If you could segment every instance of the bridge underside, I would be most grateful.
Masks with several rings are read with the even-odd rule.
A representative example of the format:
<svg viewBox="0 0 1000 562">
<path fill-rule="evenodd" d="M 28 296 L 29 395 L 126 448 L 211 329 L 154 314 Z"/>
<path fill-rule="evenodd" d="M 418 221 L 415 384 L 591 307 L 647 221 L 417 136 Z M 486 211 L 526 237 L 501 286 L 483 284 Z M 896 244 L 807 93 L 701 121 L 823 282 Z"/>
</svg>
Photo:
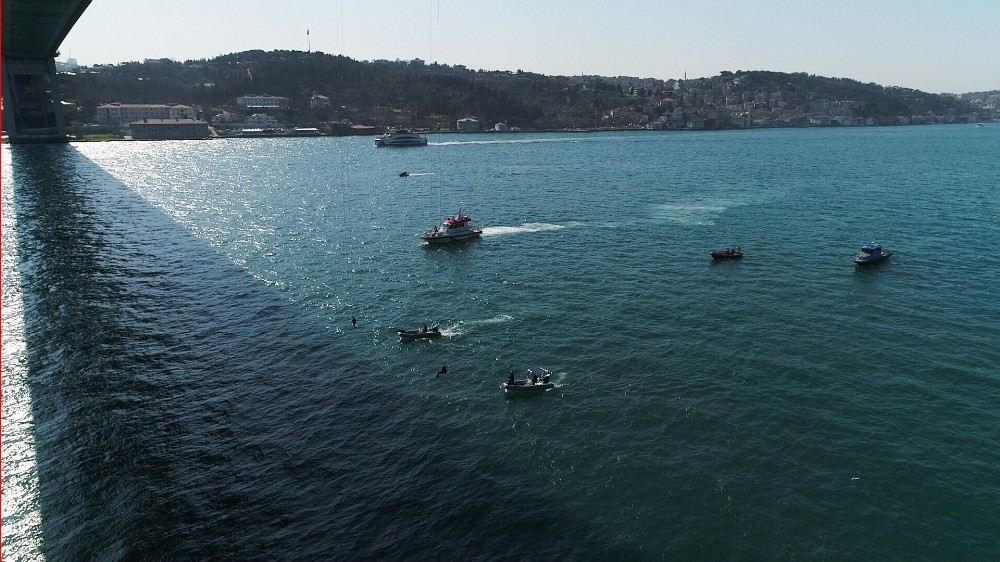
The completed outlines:
<svg viewBox="0 0 1000 562">
<path fill-rule="evenodd" d="M 62 142 L 67 141 L 54 63 L 58 48 L 91 0 L 4 0 L 2 4 L 3 72 L 3 126 L 11 142 Z"/>
</svg>

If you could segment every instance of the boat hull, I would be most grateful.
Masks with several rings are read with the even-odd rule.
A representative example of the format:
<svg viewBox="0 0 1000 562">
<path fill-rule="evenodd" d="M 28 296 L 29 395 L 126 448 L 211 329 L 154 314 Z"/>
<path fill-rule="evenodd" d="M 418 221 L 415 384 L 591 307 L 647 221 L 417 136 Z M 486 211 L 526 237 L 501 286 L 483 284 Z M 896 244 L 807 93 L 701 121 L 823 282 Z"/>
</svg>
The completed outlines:
<svg viewBox="0 0 1000 562">
<path fill-rule="evenodd" d="M 376 140 L 374 144 L 378 147 L 385 147 L 390 148 L 394 147 L 398 148 L 407 147 L 414 147 L 427 146 L 427 141 L 386 141 Z"/>
<path fill-rule="evenodd" d="M 502 387 L 508 397 L 530 396 L 542 394 L 555 387 L 554 383 L 550 382 L 546 383 L 542 382 L 532 384 L 528 381 L 515 381 L 515 384 L 503 383 Z"/>
<path fill-rule="evenodd" d="M 465 241 L 478 238 L 482 235 L 482 230 L 472 230 L 474 231 L 451 235 L 422 235 L 421 238 L 430 245 L 441 245 Z"/>
<path fill-rule="evenodd" d="M 428 330 L 427 332 L 419 331 L 397 331 L 398 335 L 401 341 L 411 341 L 433 339 L 441 338 L 442 334 L 439 330 Z"/>
<path fill-rule="evenodd" d="M 880 263 L 886 260 L 894 254 L 891 252 L 884 251 L 881 255 L 872 257 L 864 258 L 858 257 L 854 258 L 855 265 L 861 267 L 875 264 Z"/>
</svg>

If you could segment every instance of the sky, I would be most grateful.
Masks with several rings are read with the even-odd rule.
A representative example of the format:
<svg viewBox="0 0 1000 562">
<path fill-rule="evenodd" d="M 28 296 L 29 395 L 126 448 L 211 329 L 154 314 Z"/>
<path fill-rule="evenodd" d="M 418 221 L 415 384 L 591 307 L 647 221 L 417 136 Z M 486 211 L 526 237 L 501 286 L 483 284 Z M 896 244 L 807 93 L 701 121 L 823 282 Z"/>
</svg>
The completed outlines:
<svg viewBox="0 0 1000 562">
<path fill-rule="evenodd" d="M 284 0 L 172 0 L 166 3 L 129 0 L 94 0 L 60 47 L 62 59 L 72 56 L 85 65 L 141 60 L 148 58 L 197 59 L 251 49 L 311 49 L 362 60 L 415 59 L 493 70 L 522 70 L 554 75 L 591 74 L 670 78 L 713 76 L 724 70 L 769 70 L 851 78 L 866 82 L 951 93 L 1000 89 L 1000 0 L 954 0 L 950 2 L 919 0 L 768 0 L 764 2 L 700 0 Z"/>
</svg>

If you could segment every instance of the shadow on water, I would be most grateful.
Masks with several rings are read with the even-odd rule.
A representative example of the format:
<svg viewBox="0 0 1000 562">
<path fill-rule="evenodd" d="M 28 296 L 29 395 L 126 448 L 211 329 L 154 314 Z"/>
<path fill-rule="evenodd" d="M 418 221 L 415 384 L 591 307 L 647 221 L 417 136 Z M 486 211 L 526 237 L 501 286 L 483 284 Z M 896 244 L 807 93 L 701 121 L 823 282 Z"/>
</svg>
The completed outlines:
<svg viewBox="0 0 1000 562">
<path fill-rule="evenodd" d="M 25 312 L 28 379 L 34 422 L 43 554 L 59 560 L 173 559 L 634 559 L 640 555 L 546 501 L 540 493 L 496 477 L 505 470 L 502 453 L 486 459 L 447 434 L 433 415 L 415 408 L 410 399 L 374 377 L 364 361 L 337 348 L 334 334 L 227 260 L 70 146 L 11 146 L 13 184 Z"/>
</svg>

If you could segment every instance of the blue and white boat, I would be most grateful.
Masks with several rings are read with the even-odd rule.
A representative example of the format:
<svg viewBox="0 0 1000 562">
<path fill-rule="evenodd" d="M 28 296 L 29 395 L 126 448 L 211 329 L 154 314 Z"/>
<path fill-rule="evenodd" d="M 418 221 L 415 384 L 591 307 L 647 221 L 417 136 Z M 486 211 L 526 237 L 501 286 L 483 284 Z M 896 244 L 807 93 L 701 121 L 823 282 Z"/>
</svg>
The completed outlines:
<svg viewBox="0 0 1000 562">
<path fill-rule="evenodd" d="M 860 252 L 854 259 L 854 263 L 859 266 L 868 265 L 883 261 L 891 256 L 892 252 L 883 249 L 878 243 L 872 242 L 868 242 L 862 246 Z"/>
</svg>

